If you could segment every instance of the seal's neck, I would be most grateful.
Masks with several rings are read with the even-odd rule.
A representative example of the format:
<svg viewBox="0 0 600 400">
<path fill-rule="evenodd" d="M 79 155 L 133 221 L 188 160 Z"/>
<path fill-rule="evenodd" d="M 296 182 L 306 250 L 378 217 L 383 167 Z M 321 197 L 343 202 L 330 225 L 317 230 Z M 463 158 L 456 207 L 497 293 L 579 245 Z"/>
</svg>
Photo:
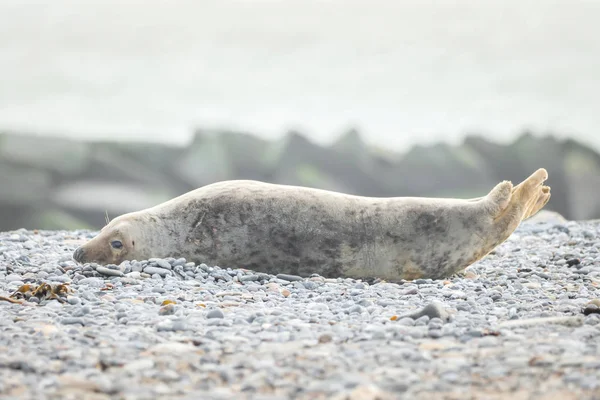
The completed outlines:
<svg viewBox="0 0 600 400">
<path fill-rule="evenodd" d="M 176 257 L 179 250 L 178 242 L 180 234 L 171 220 L 166 219 L 154 213 L 148 212 L 136 214 L 137 225 L 137 231 L 135 236 L 140 237 L 138 251 L 141 257 L 146 258 L 164 258 L 172 256 Z"/>
</svg>

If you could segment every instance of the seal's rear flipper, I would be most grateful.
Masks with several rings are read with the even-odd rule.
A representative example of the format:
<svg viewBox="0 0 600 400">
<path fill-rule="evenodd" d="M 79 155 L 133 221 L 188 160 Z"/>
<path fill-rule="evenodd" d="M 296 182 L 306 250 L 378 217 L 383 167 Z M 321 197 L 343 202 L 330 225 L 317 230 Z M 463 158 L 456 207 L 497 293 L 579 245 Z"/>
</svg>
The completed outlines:
<svg viewBox="0 0 600 400">
<path fill-rule="evenodd" d="M 548 177 L 546 169 L 540 168 L 520 184 L 513 189 L 507 206 L 495 218 L 496 227 L 500 230 L 501 236 L 507 237 L 517 228 L 521 221 L 537 213 L 548 201 L 550 197 L 550 187 L 542 185 Z"/>
<path fill-rule="evenodd" d="M 539 212 L 548 202 L 551 196 L 550 190 L 550 186 L 542 186 L 542 194 L 538 198 L 536 203 L 530 208 L 528 214 L 522 219 L 524 220 L 529 218 L 533 216 Z"/>
</svg>

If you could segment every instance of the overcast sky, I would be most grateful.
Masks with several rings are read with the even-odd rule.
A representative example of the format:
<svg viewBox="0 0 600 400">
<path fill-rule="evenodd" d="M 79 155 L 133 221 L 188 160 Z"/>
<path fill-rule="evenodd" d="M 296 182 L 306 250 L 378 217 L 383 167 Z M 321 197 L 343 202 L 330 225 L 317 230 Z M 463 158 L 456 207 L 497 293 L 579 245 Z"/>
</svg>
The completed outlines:
<svg viewBox="0 0 600 400">
<path fill-rule="evenodd" d="M 0 0 L 0 129 L 29 130 L 87 138 L 142 139 L 185 143 L 194 127 L 221 127 L 245 129 L 267 137 L 278 137 L 291 127 L 302 130 L 318 142 L 327 143 L 351 126 L 358 126 L 370 143 L 401 149 L 414 143 L 460 140 L 465 132 L 481 131 L 498 140 L 507 141 L 527 127 L 542 130 L 552 129 L 563 136 L 573 136 L 600 149 L 600 99 L 600 1 L 553 0 L 545 1 L 489 0 L 485 1 L 363 0 L 214 0 L 163 1 L 153 0 L 53 0 L 44 3 L 24 0 Z"/>
</svg>

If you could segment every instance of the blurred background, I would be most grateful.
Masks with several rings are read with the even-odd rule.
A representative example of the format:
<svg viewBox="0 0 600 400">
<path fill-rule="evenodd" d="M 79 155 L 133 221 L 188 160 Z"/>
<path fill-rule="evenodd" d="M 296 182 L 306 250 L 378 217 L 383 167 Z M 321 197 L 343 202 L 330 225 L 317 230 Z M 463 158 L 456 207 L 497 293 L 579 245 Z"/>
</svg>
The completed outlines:
<svg viewBox="0 0 600 400">
<path fill-rule="evenodd" d="M 600 100 L 600 2 L 569 0 L 534 1 L 512 0 L 471 1 L 379 0 L 55 0 L 47 2 L 0 0 L 0 230 L 100 228 L 106 218 L 148 207 L 198 187 L 220 180 L 241 178 L 315 187 L 373 196 L 475 197 L 485 194 L 503 178 L 518 182 L 540 167 L 548 168 L 553 196 L 547 207 L 570 219 L 600 218 Z"/>
</svg>

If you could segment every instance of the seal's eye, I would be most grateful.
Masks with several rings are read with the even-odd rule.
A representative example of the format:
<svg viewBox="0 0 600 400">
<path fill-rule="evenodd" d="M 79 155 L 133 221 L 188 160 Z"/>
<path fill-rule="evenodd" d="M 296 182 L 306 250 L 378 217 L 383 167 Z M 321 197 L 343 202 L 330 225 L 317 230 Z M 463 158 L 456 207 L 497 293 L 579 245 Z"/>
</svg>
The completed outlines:
<svg viewBox="0 0 600 400">
<path fill-rule="evenodd" d="M 111 246 L 116 249 L 121 249 L 123 246 L 122 242 L 117 240 L 111 242 Z"/>
</svg>

